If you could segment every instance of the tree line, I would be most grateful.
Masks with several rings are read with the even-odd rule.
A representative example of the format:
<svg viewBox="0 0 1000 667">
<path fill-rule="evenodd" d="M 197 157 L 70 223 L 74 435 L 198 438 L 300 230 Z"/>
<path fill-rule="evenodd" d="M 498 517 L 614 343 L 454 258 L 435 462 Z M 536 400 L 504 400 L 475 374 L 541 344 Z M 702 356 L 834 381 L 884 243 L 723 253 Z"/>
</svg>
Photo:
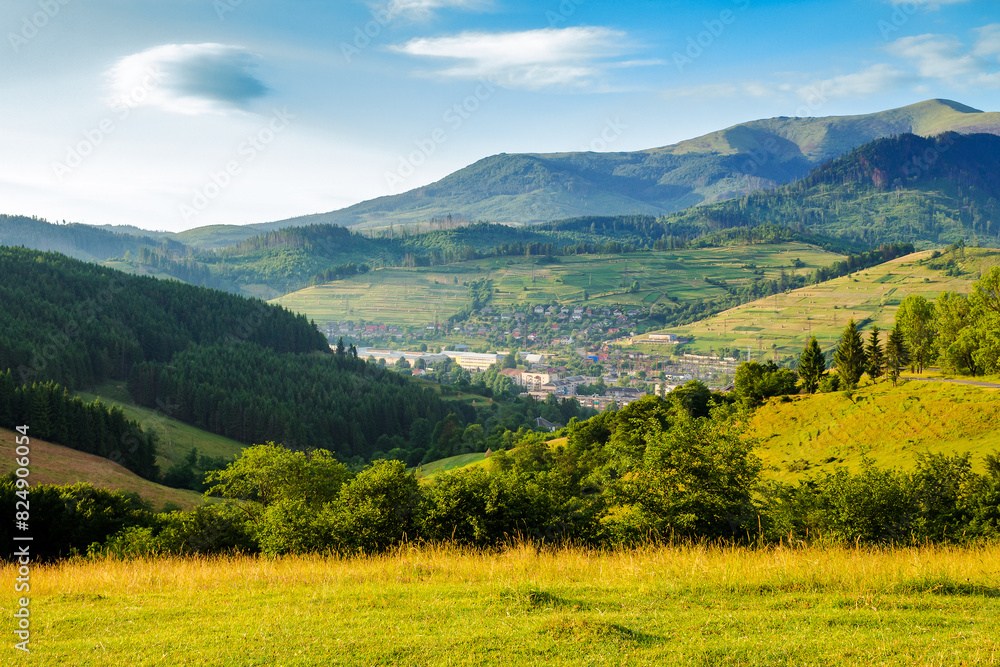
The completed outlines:
<svg viewBox="0 0 1000 667">
<path fill-rule="evenodd" d="M 691 383 L 664 397 L 647 397 L 619 410 L 569 424 L 565 440 L 546 442 L 536 435 L 522 438 L 492 456 L 490 465 L 443 473 L 424 484 L 402 462 L 380 460 L 355 473 L 323 449 L 301 453 L 273 443 L 248 448 L 230 465 L 207 476 L 208 495 L 225 501 L 189 512 L 158 514 L 135 509 L 121 498 L 103 498 L 108 507 L 99 526 L 78 525 L 94 543 L 69 542 L 69 535 L 55 537 L 54 555 L 66 555 L 74 548 L 119 557 L 238 551 L 271 555 L 314 552 L 343 554 L 376 553 L 406 542 L 447 543 L 496 549 L 520 539 L 542 546 L 567 542 L 596 547 L 624 547 L 681 539 L 767 544 L 791 539 L 859 543 L 969 542 L 1000 537 L 1000 456 L 986 456 L 986 474 L 974 473 L 969 456 L 920 455 L 912 472 L 878 468 L 867 460 L 856 474 L 842 469 L 794 485 L 762 480 L 762 465 L 745 430 L 747 414 L 733 399 Z M 10 503 L 12 481 L 0 483 L 0 496 Z M 55 522 L 64 510 L 55 506 Z"/>
<path fill-rule="evenodd" d="M 255 299 L 248 299 L 209 289 L 127 274 L 74 260 L 57 253 L 43 253 L 22 248 L 0 247 L 0 342 L 0 369 L 12 369 L 21 383 L 52 380 L 72 389 L 92 386 L 108 379 L 125 380 L 137 362 L 164 362 L 189 346 L 243 340 L 281 352 L 299 353 L 327 349 L 325 338 L 306 317 Z"/>
<path fill-rule="evenodd" d="M 128 419 L 120 408 L 110 408 L 99 401 L 87 403 L 52 381 L 21 386 L 10 370 L 0 372 L 0 427 L 10 429 L 29 424 L 31 437 L 59 444 L 75 450 L 111 459 L 146 479 L 157 481 L 160 476 L 156 461 L 156 434 L 145 432 L 137 422 Z"/>
</svg>

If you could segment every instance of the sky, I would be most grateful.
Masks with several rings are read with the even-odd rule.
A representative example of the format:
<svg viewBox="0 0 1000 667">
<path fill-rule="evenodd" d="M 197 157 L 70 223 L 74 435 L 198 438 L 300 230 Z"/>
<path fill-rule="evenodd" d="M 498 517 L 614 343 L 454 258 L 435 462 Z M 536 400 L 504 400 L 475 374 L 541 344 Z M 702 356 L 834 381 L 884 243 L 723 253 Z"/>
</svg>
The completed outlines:
<svg viewBox="0 0 1000 667">
<path fill-rule="evenodd" d="M 0 11 L 0 212 L 63 221 L 177 231 L 208 225 L 265 222 L 342 208 L 358 202 L 423 186 L 491 154 L 520 152 L 629 151 L 667 145 L 750 120 L 780 116 L 821 116 L 869 113 L 941 97 L 987 111 L 1000 110 L 1000 12 L 995 0 L 712 0 L 708 1 L 460 0 L 4 0 Z"/>
</svg>

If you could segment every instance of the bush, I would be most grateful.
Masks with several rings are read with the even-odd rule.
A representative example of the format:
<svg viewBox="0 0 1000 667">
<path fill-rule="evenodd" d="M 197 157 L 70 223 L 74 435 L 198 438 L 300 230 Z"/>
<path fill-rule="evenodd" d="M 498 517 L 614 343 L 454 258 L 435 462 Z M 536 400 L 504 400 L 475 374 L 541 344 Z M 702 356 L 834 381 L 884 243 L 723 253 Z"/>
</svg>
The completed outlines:
<svg viewBox="0 0 1000 667">
<path fill-rule="evenodd" d="M 840 379 L 838 375 L 829 373 L 822 376 L 819 382 L 818 389 L 819 393 L 831 393 L 839 391 L 840 387 Z"/>
<path fill-rule="evenodd" d="M 342 488 L 337 500 L 324 508 L 321 525 L 330 527 L 332 548 L 341 553 L 360 552 L 368 553 L 381 551 L 399 543 L 406 537 L 415 538 L 420 504 L 420 489 L 415 475 L 407 472 L 404 463 L 397 461 L 376 461 L 372 466 L 358 474 L 349 484 Z"/>
<path fill-rule="evenodd" d="M 791 370 L 777 366 L 772 360 L 763 364 L 756 362 L 746 362 L 740 365 L 736 372 L 734 382 L 735 386 L 734 393 L 746 404 L 752 407 L 761 405 L 767 398 L 797 393 L 797 375 Z"/>
<path fill-rule="evenodd" d="M 871 543 L 907 541 L 911 536 L 911 524 L 914 514 L 906 477 L 897 471 L 877 469 L 869 459 L 864 459 L 861 472 L 855 475 L 842 468 L 827 476 L 819 486 L 819 503 L 822 513 L 822 524 L 832 538 L 853 542 L 857 541 Z"/>
</svg>

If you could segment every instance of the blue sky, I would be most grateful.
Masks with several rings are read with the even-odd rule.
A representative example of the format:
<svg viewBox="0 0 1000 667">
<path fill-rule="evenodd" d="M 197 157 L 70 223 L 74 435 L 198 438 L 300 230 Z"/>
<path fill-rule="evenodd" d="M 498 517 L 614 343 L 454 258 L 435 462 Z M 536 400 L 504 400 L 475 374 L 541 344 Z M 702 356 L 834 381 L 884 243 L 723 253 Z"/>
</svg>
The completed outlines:
<svg viewBox="0 0 1000 667">
<path fill-rule="evenodd" d="M 367 199 L 420 187 L 483 157 L 497 153 L 642 149 L 669 144 L 755 118 L 869 113 L 939 96 L 985 110 L 1000 110 L 1000 17 L 995 0 L 855 0 L 783 2 L 759 0 L 597 2 L 593 0 L 330 0 L 5 0 L 0 10 L 3 42 L 0 46 L 0 212 L 98 224 L 127 224 L 174 231 L 211 224 L 245 224 L 337 209 Z"/>
</svg>

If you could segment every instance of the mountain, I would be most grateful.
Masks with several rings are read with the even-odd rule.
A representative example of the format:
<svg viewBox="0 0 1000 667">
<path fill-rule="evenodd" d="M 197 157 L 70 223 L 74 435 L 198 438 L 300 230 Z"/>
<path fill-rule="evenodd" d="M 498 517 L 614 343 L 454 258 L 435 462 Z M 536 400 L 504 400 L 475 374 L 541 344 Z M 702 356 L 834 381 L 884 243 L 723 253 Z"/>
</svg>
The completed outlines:
<svg viewBox="0 0 1000 667">
<path fill-rule="evenodd" d="M 103 261 L 112 257 L 123 257 L 125 253 L 136 254 L 140 248 L 157 249 L 175 254 L 183 254 L 186 250 L 184 245 L 157 232 L 149 232 L 133 227 L 101 227 L 76 223 L 58 225 L 41 219 L 18 216 L 0 215 L 0 244 L 10 246 L 23 246 L 37 250 L 58 252 L 85 261 Z"/>
<path fill-rule="evenodd" d="M 908 134 L 873 141 L 819 167 L 808 176 L 792 184 L 740 198 L 689 209 L 661 220 L 665 229 L 708 232 L 773 225 L 786 226 L 798 232 L 872 246 L 893 242 L 909 242 L 923 248 L 945 245 L 960 241 L 995 246 L 1000 245 L 1000 139 L 992 134 L 967 135 L 950 132 L 931 138 Z"/>
<path fill-rule="evenodd" d="M 678 144 L 634 152 L 593 153 L 503 154 L 487 157 L 432 184 L 397 195 L 381 197 L 340 210 L 256 225 L 257 229 L 270 230 L 291 226 L 330 223 L 352 227 L 383 227 L 391 224 L 422 223 L 451 216 L 510 223 L 527 224 L 584 216 L 634 214 L 663 215 L 695 205 L 735 197 L 790 182 L 807 175 L 811 169 L 875 139 L 907 133 L 930 137 L 947 131 L 1000 134 L 1000 112 L 987 113 L 952 101 L 935 99 L 897 109 L 858 116 L 810 118 L 781 117 L 744 123 Z"/>
</svg>

